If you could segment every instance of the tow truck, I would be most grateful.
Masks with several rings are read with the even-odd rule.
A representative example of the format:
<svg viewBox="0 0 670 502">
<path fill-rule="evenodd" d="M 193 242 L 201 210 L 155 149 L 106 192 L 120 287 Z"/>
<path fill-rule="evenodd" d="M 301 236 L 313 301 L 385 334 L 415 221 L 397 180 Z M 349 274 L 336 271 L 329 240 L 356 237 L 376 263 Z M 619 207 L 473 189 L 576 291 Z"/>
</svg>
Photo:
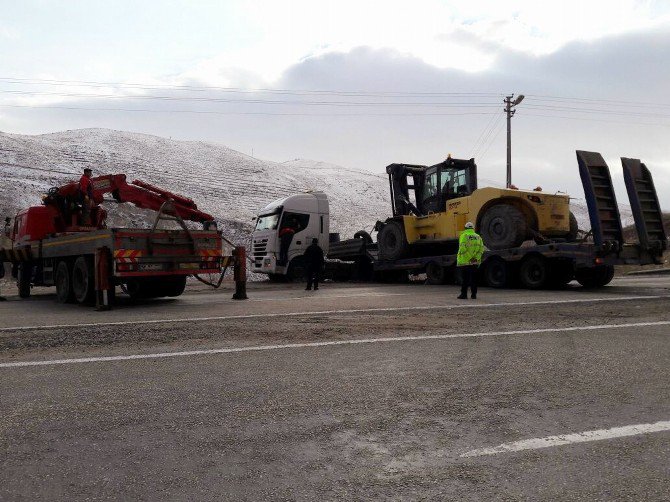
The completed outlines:
<svg viewBox="0 0 670 502">
<path fill-rule="evenodd" d="M 50 189 L 44 196 L 42 205 L 30 207 L 19 212 L 7 232 L 12 242 L 11 248 L 0 249 L 0 261 L 12 262 L 20 298 L 28 298 L 34 286 L 55 286 L 57 301 L 63 303 L 97 304 L 105 308 L 113 303 L 116 285 L 120 287 L 133 298 L 177 297 L 183 293 L 188 275 L 212 277 L 220 274 L 218 286 L 227 267 L 236 261 L 232 255 L 224 255 L 222 233 L 218 230 L 213 216 L 200 210 L 193 200 L 138 180 L 127 182 L 125 174 L 112 174 L 91 178 L 92 194 L 89 200 L 84 200 L 77 181 Z M 158 212 L 151 228 L 107 228 L 107 212 L 101 204 L 110 202 L 127 203 Z M 177 222 L 179 229 L 159 228 L 160 222 Z M 201 223 L 202 229 L 188 228 L 187 221 Z"/>
</svg>

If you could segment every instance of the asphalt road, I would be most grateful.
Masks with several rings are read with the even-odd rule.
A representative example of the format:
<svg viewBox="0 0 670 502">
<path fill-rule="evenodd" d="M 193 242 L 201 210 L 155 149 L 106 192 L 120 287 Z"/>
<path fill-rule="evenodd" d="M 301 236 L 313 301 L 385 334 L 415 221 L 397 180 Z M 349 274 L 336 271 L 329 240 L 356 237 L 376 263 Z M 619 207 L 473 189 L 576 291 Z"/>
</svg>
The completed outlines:
<svg viewBox="0 0 670 502">
<path fill-rule="evenodd" d="M 110 313 L 54 304 L 51 295 L 37 295 L 26 303 L 14 298 L 0 305 L 0 454 L 0 500 L 256 500 L 260 499 L 617 500 L 668 500 L 670 484 L 670 276 L 624 278 L 597 292 L 571 288 L 561 291 L 481 290 L 479 300 L 458 301 L 456 288 L 414 285 L 327 285 L 311 295 L 296 286 L 251 285 L 249 302 L 230 301 L 230 291 L 190 293 L 176 300 L 150 301 L 138 306 L 124 303 Z"/>
</svg>

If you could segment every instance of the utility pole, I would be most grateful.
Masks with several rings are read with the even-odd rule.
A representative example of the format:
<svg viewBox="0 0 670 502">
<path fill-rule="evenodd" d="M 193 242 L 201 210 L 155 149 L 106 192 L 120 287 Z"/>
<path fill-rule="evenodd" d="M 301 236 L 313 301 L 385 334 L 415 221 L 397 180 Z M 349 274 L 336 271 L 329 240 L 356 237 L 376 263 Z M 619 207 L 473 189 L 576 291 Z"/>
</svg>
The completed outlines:
<svg viewBox="0 0 670 502">
<path fill-rule="evenodd" d="M 504 100 L 507 120 L 507 172 L 506 187 L 510 188 L 512 184 L 511 175 L 511 119 L 515 113 L 515 106 L 519 104 L 524 99 L 524 95 L 520 95 L 515 99 L 513 100 L 514 94 L 506 96 Z"/>
</svg>

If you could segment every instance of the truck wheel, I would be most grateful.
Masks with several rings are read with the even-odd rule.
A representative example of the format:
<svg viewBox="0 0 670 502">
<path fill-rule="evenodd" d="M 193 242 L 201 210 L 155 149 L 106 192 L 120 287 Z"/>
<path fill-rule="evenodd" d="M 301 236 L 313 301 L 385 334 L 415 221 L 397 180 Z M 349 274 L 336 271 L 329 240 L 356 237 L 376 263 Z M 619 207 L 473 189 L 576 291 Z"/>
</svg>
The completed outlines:
<svg viewBox="0 0 670 502">
<path fill-rule="evenodd" d="M 95 291 L 95 279 L 93 269 L 93 265 L 91 261 L 83 256 L 79 256 L 75 261 L 72 271 L 72 292 L 77 303 L 86 304 L 93 302 Z"/>
<path fill-rule="evenodd" d="M 74 299 L 73 291 L 71 285 L 71 276 L 68 265 L 65 261 L 60 261 L 57 266 L 55 278 L 56 294 L 56 298 L 59 303 L 72 303 Z"/>
<path fill-rule="evenodd" d="M 526 240 L 528 232 L 528 225 L 522 212 L 515 207 L 507 204 L 498 204 L 488 209 L 481 218 L 480 233 L 485 245 L 489 248 L 496 250 L 517 247 Z"/>
<path fill-rule="evenodd" d="M 510 282 L 510 274 L 509 265 L 502 258 L 493 258 L 486 261 L 484 268 L 484 279 L 487 286 L 494 288 L 504 288 L 508 286 Z"/>
<path fill-rule="evenodd" d="M 546 285 L 548 280 L 548 273 L 547 260 L 541 256 L 535 255 L 531 255 L 522 260 L 520 268 L 520 279 L 523 286 L 528 289 L 540 289 Z"/>
<path fill-rule="evenodd" d="M 433 285 L 441 285 L 446 283 L 447 275 L 445 268 L 441 265 L 434 261 L 432 261 L 427 264 L 426 269 L 427 283 Z"/>
<path fill-rule="evenodd" d="M 20 298 L 26 298 L 30 297 L 31 282 L 32 268 L 32 264 L 25 262 L 23 262 L 18 265 L 17 279 L 17 283 L 19 295 Z"/>
<path fill-rule="evenodd" d="M 384 225 L 377 235 L 380 259 L 393 261 L 401 258 L 406 254 L 408 246 L 403 228 L 398 221 L 390 221 Z"/>
<path fill-rule="evenodd" d="M 271 273 L 267 275 L 270 281 L 270 282 L 277 283 L 282 283 L 287 282 L 286 280 L 286 276 L 282 274 Z"/>
<path fill-rule="evenodd" d="M 584 288 L 596 288 L 605 286 L 614 278 L 614 266 L 610 265 L 603 265 L 590 268 L 582 268 L 577 270 L 575 274 L 576 279 Z"/>
<path fill-rule="evenodd" d="M 299 282 L 305 280 L 306 276 L 306 269 L 304 259 L 301 255 L 291 260 L 287 269 L 286 277 L 287 281 L 292 282 Z"/>
<path fill-rule="evenodd" d="M 186 286 L 186 281 L 187 277 L 185 276 L 178 276 L 169 278 L 164 281 L 161 288 L 165 295 L 169 297 L 177 297 L 181 295 L 184 291 Z"/>
</svg>

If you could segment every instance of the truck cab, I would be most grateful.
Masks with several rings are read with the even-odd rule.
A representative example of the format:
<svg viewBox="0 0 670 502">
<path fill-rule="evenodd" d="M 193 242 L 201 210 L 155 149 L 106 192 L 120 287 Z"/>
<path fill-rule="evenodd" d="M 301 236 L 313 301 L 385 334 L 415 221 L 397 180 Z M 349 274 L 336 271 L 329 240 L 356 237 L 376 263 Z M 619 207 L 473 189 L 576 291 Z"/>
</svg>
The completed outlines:
<svg viewBox="0 0 670 502">
<path fill-rule="evenodd" d="M 269 275 L 272 280 L 287 277 L 291 279 L 300 278 L 304 271 L 304 252 L 315 237 L 326 255 L 329 249 L 329 206 L 326 193 L 314 191 L 294 195 L 273 202 L 261 210 L 256 218 L 256 224 L 252 236 L 252 271 Z M 287 251 L 286 263 L 281 262 L 281 241 L 280 234 L 286 227 L 291 227 L 294 233 Z"/>
</svg>

